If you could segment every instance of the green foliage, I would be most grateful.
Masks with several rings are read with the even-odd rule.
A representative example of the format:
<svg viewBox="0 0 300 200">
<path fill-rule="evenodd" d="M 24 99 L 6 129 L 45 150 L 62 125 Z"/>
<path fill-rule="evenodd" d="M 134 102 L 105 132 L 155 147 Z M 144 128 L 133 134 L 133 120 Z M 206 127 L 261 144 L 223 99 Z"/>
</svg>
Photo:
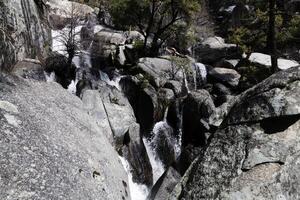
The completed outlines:
<svg viewBox="0 0 300 200">
<path fill-rule="evenodd" d="M 152 50 L 156 50 L 165 42 L 169 40 L 181 30 L 187 30 L 192 19 L 193 19 L 194 15 L 200 8 L 199 0 L 111 0 L 109 7 L 109 11 L 112 17 L 113 22 L 116 27 L 120 29 L 127 30 L 132 27 L 139 30 L 145 37 L 146 42 L 151 35 L 153 38 L 151 45 Z M 144 41 L 144 45 L 148 44 Z"/>
<path fill-rule="evenodd" d="M 140 40 L 136 40 L 135 42 L 134 40 L 133 48 L 137 50 L 141 50 L 143 48 L 144 42 L 145 41 Z"/>
<path fill-rule="evenodd" d="M 239 85 L 239 89 L 242 91 L 246 90 L 259 83 L 273 74 L 270 68 L 268 68 L 248 63 L 247 64 L 239 68 L 238 71 L 241 75 L 241 77 Z"/>
<path fill-rule="evenodd" d="M 247 54 L 251 53 L 254 49 L 258 48 L 262 48 L 265 46 L 267 39 L 266 34 L 262 31 L 258 29 L 256 30 L 251 30 L 248 28 L 244 27 L 240 27 L 234 30 L 233 29 L 231 30 L 232 34 L 229 37 L 230 42 L 235 44 L 239 45 L 246 54 Z"/>
<path fill-rule="evenodd" d="M 297 16 L 293 16 L 289 24 L 288 31 L 290 34 L 290 38 L 295 41 L 299 42 L 300 40 L 300 17 L 298 14 Z"/>
<path fill-rule="evenodd" d="M 267 47 L 268 22 L 268 12 L 257 9 L 256 11 L 251 25 L 247 25 L 239 27 L 234 29 L 230 29 L 229 40 L 231 42 L 239 45 L 243 50 L 247 54 L 248 54 L 254 51 L 259 51 Z M 281 15 L 277 15 L 275 19 L 276 37 L 276 41 L 279 47 L 283 46 L 290 42 L 294 36 L 292 35 L 298 32 L 300 37 L 300 27 L 299 29 L 300 22 L 300 18 L 295 17 L 287 27 L 284 23 L 283 17 Z"/>
<path fill-rule="evenodd" d="M 197 42 L 197 39 L 196 32 L 193 26 L 189 26 L 188 24 L 184 23 L 176 23 L 169 31 L 169 35 L 170 35 L 166 42 L 168 46 L 176 48 L 177 51 L 182 52 L 184 51 Z"/>
<path fill-rule="evenodd" d="M 169 72 L 171 79 L 174 79 L 179 72 L 181 71 L 185 73 L 185 74 L 189 74 L 192 73 L 191 68 L 190 70 L 191 62 L 188 58 L 186 58 L 175 56 L 170 56 L 169 61 L 170 59 L 172 67 L 171 70 Z"/>
</svg>

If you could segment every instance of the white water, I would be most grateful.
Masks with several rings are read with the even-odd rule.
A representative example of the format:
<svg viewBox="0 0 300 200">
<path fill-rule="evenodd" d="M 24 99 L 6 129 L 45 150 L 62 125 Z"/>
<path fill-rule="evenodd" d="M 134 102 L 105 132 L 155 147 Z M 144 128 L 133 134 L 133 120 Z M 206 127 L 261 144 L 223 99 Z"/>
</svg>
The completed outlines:
<svg viewBox="0 0 300 200">
<path fill-rule="evenodd" d="M 76 94 L 76 85 L 78 82 L 77 78 L 75 81 L 73 79 L 72 81 L 68 87 L 68 89 L 67 89 L 70 93 L 75 94 Z"/>
<path fill-rule="evenodd" d="M 56 77 L 55 72 L 52 72 L 49 74 L 45 72 L 44 73 L 46 80 L 46 82 L 55 82 L 56 81 Z"/>
<path fill-rule="evenodd" d="M 106 73 L 100 70 L 99 72 L 100 74 L 100 80 L 101 80 L 105 82 L 109 85 L 114 87 L 121 91 L 121 87 L 119 83 L 122 77 L 121 76 L 117 77 L 115 77 L 112 81 Z"/>
<path fill-rule="evenodd" d="M 128 162 L 125 158 L 119 156 L 120 159 L 124 168 L 128 175 L 129 186 L 131 197 L 132 200 L 146 200 L 147 197 L 150 191 L 149 190 L 147 186 L 145 185 L 134 183 L 132 180 L 132 175 L 130 171 L 130 166 Z"/>
<path fill-rule="evenodd" d="M 153 183 L 155 184 L 156 182 L 161 176 L 164 172 L 165 171 L 165 167 L 164 167 L 162 162 L 161 161 L 157 156 L 150 141 L 145 138 L 143 138 L 143 140 L 148 156 L 152 167 L 153 179 Z M 159 122 L 155 125 L 156 127 L 156 128 L 160 126 Z"/>
<path fill-rule="evenodd" d="M 94 34 L 99 32 L 104 29 L 104 27 L 100 25 L 95 25 L 94 28 Z"/>
<path fill-rule="evenodd" d="M 182 70 L 183 76 L 183 80 L 188 93 L 190 93 L 190 89 L 189 88 L 186 74 L 183 68 Z"/>
<path fill-rule="evenodd" d="M 201 76 L 201 84 L 205 84 L 207 79 L 207 70 L 205 65 L 201 63 L 195 63 L 193 64 L 194 72 L 193 71 L 194 78 L 195 90 L 197 90 L 197 77 Z"/>
<path fill-rule="evenodd" d="M 155 150 L 156 144 L 158 142 L 156 138 L 159 138 L 159 134 L 163 133 L 168 135 L 166 136 L 174 146 L 175 157 L 178 158 L 181 153 L 182 133 L 180 129 L 178 138 L 173 137 L 173 131 L 172 127 L 167 123 L 167 119 L 168 107 L 165 112 L 164 119 L 165 120 L 156 123 L 152 131 L 153 136 L 149 139 L 143 138 L 143 141 L 150 161 L 152 168 L 153 175 L 153 179 L 154 185 L 156 182 L 166 170 L 166 166 L 164 166 L 162 162 L 158 156 Z M 172 130 L 171 132 L 166 132 L 166 130 Z"/>
</svg>

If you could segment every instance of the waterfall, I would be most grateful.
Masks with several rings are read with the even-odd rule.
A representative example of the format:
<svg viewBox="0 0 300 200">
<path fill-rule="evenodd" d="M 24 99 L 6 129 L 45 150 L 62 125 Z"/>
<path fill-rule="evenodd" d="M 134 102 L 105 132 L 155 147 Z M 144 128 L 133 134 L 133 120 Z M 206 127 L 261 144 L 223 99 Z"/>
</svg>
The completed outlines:
<svg viewBox="0 0 300 200">
<path fill-rule="evenodd" d="M 188 84 L 186 73 L 184 69 L 182 69 L 183 81 L 188 93 L 190 93 L 190 90 Z"/>
<path fill-rule="evenodd" d="M 198 85 L 198 81 L 199 79 L 199 84 L 202 85 L 206 83 L 207 77 L 207 70 L 205 65 L 201 63 L 194 63 L 193 66 L 193 71 L 195 90 L 197 90 Z"/>
<path fill-rule="evenodd" d="M 76 86 L 78 82 L 78 79 L 74 80 L 72 80 L 72 81 L 68 87 L 68 89 L 67 89 L 70 93 L 75 94 L 76 94 Z"/>
<path fill-rule="evenodd" d="M 160 146 L 158 147 L 158 142 L 162 139 L 167 140 L 168 144 L 172 144 L 171 151 L 172 152 L 174 152 L 176 160 L 179 156 L 181 152 L 181 130 L 179 130 L 179 136 L 175 137 L 173 133 L 174 131 L 172 127 L 168 124 L 167 119 L 168 107 L 165 111 L 164 117 L 163 121 L 160 121 L 155 124 L 153 129 L 152 132 L 152 136 L 148 139 L 144 137 L 143 140 L 144 144 L 146 148 L 149 159 L 152 166 L 153 173 L 153 177 L 154 185 L 156 182 L 161 176 L 165 171 L 168 166 L 164 166 L 163 162 L 162 162 L 157 153 L 157 148 L 162 147 Z M 170 146 L 166 146 L 166 148 L 170 148 Z M 165 150 L 169 150 L 171 149 L 167 149 Z"/>
<path fill-rule="evenodd" d="M 56 81 L 55 72 L 52 72 L 48 74 L 49 73 L 44 72 L 45 78 L 46 78 L 46 82 L 55 82 Z"/>
<path fill-rule="evenodd" d="M 146 200 L 147 197 L 149 193 L 150 192 L 148 187 L 145 185 L 140 184 L 132 182 L 132 175 L 130 171 L 130 166 L 127 160 L 124 158 L 120 156 L 119 155 L 119 159 L 120 159 L 123 166 L 125 170 L 128 175 L 129 186 L 131 198 L 133 200 Z"/>
<path fill-rule="evenodd" d="M 153 147 L 153 142 L 150 138 L 148 141 L 148 139 L 144 137 L 143 140 L 148 156 L 152 167 L 153 179 L 153 183 L 155 184 L 156 182 L 161 176 L 165 171 L 165 168 L 163 164 L 159 158 L 157 156 L 155 151 Z M 155 134 L 164 124 L 164 122 L 159 122 L 157 123 L 156 123 L 153 129 L 153 133 Z"/>
<path fill-rule="evenodd" d="M 100 70 L 99 72 L 100 74 L 100 80 L 101 80 L 107 83 L 107 84 L 116 88 L 120 91 L 121 91 L 121 87 L 119 83 L 122 77 L 123 76 L 114 77 L 114 78 L 112 81 L 109 77 L 108 74 Z"/>
</svg>

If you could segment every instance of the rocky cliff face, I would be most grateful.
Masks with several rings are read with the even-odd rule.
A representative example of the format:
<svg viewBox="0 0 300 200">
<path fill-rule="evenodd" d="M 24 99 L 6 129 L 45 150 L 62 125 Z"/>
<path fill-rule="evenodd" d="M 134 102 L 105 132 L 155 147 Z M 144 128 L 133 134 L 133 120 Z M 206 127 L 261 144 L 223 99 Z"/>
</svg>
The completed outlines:
<svg viewBox="0 0 300 200">
<path fill-rule="evenodd" d="M 139 58 L 135 51 L 135 42 L 144 38 L 136 31 L 117 31 L 99 24 L 94 15 L 97 10 L 85 5 L 65 0 L 0 0 L 0 51 L 0 68 L 15 67 L 11 76 L 0 72 L 0 199 L 93 199 L 130 199 L 134 200 L 193 199 L 299 199 L 299 175 L 300 121 L 300 68 L 284 64 L 283 70 L 263 81 L 270 74 L 264 74 L 246 87 L 241 87 L 241 82 L 245 81 L 245 75 L 240 67 L 241 50 L 237 45 L 225 43 L 224 39 L 214 36 L 207 4 L 199 15 L 199 24 L 203 26 L 198 30 L 204 40 L 190 49 L 193 57 L 170 52 L 155 58 L 149 57 Z M 49 36 L 47 26 L 42 22 L 45 14 L 52 27 L 54 55 L 65 60 L 58 38 L 68 27 L 70 16 L 65 14 L 75 5 L 81 9 L 80 22 L 75 28 L 80 52 L 73 60 L 72 76 L 66 77 L 69 69 L 50 56 L 42 63 L 35 59 L 48 52 Z M 40 65 L 46 63 L 50 66 L 53 61 L 58 70 L 50 70 L 48 75 Z M 52 81 L 60 82 L 68 91 Z M 260 75 L 258 70 L 254 75 Z"/>
<path fill-rule="evenodd" d="M 107 130 L 99 126 L 93 116 L 88 114 L 88 105 L 84 105 L 81 100 L 68 92 L 55 83 L 47 83 L 28 81 L 17 78 L 3 78 L 1 75 L 0 82 L 0 151 L 0 199 L 99 199 L 130 199 L 127 176 L 116 152 L 104 135 Z"/>
<path fill-rule="evenodd" d="M 298 137 L 300 133 L 299 128 L 300 112 L 299 108 L 300 69 L 297 67 L 286 71 L 277 73 L 239 96 L 237 100 L 226 119 L 221 126 L 212 137 L 211 143 L 207 147 L 204 153 L 199 155 L 197 160 L 192 165 L 181 182 L 173 192 L 172 199 L 258 199 L 298 199 L 300 195 L 296 191 L 300 184 L 297 173 L 298 175 L 300 169 L 298 164 L 299 158 L 298 151 L 300 145 Z"/>
<path fill-rule="evenodd" d="M 51 44 L 50 33 L 46 23 L 43 19 L 43 12 L 40 7 L 39 10 L 34 0 L 1 0 L 0 3 L 0 49 L 6 49 L 6 51 L 0 51 L 0 68 L 3 69 L 7 68 L 11 68 L 16 62 L 25 58 L 35 58 L 39 56 L 45 56 Z"/>
</svg>

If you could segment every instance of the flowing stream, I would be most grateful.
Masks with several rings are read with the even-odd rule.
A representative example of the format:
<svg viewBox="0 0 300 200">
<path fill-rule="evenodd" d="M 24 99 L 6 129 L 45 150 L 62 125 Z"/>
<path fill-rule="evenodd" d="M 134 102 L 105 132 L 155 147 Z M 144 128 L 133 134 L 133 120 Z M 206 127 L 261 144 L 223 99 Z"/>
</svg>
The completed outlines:
<svg viewBox="0 0 300 200">
<path fill-rule="evenodd" d="M 167 108 L 165 115 L 164 120 L 156 123 L 153 128 L 152 133 L 153 137 L 149 139 L 143 138 L 143 141 L 151 164 L 153 172 L 153 179 L 154 185 L 164 172 L 165 172 L 166 168 L 158 156 L 155 150 L 156 137 L 160 134 L 170 134 L 163 131 L 172 129 L 167 122 L 166 117 L 168 110 Z M 68 87 L 68 91 L 74 94 L 76 93 L 76 85 L 80 78 L 80 69 L 90 68 L 92 67 L 91 60 L 90 51 L 92 44 L 85 50 L 80 50 L 80 54 L 76 55 L 73 59 L 73 62 L 78 69 L 75 80 L 72 80 L 71 84 Z M 147 197 L 151 189 L 144 185 L 132 182 L 132 175 L 130 171 L 130 166 L 127 160 L 122 157 L 119 157 L 128 175 L 129 185 L 132 200 L 146 200 Z M 62 36 L 69 32 L 69 28 L 65 28 L 59 31 L 52 30 L 52 38 L 53 40 L 52 51 L 56 52 L 63 55 L 66 55 L 65 47 L 63 43 Z M 103 71 L 99 71 L 100 75 L 100 79 L 108 84 L 108 85 L 116 87 L 119 90 L 121 90 L 119 83 L 121 76 L 115 77 L 111 80 L 107 74 Z M 171 138 L 174 146 L 174 151 L 177 158 L 180 154 L 181 148 L 181 130 L 178 138 Z M 55 82 L 55 74 L 56 73 L 52 72 L 48 75 L 45 71 L 45 75 L 47 82 Z M 76 26 L 75 32 L 77 33 L 75 38 L 78 43 L 80 42 L 80 32 L 83 26 Z M 95 33 L 103 29 L 102 26 L 97 25 L 93 28 Z M 172 135 L 167 135 L 167 137 L 173 137 Z M 186 76 L 185 78 L 186 85 L 187 85 Z M 198 67 L 202 69 L 200 65 Z"/>
</svg>

